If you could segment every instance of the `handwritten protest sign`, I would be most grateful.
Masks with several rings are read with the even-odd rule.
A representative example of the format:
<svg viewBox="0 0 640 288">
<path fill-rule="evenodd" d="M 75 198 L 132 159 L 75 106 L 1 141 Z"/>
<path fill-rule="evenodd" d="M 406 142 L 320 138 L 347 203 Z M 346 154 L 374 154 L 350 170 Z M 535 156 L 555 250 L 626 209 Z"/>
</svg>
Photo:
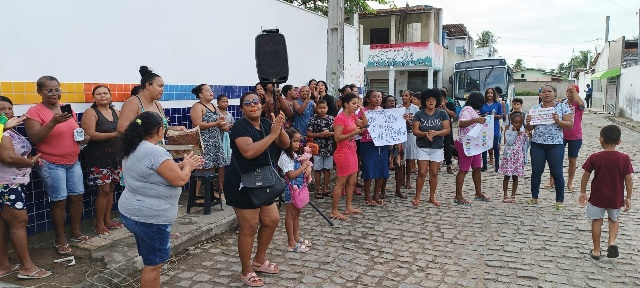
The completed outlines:
<svg viewBox="0 0 640 288">
<path fill-rule="evenodd" d="M 463 148 L 465 155 L 470 156 L 477 155 L 492 148 L 493 146 L 494 133 L 493 116 L 485 116 L 486 120 L 484 124 L 476 123 L 472 128 L 462 140 Z"/>
<path fill-rule="evenodd" d="M 392 108 L 394 109 L 372 110 L 367 110 L 365 113 L 369 123 L 368 131 L 372 138 L 375 146 L 382 146 L 402 143 L 407 141 L 407 134 L 406 123 L 403 117 L 405 110 L 404 108 Z"/>
<path fill-rule="evenodd" d="M 555 123 L 553 116 L 556 112 L 554 107 L 551 107 L 547 108 L 533 108 L 529 111 L 529 115 L 531 115 L 531 120 L 530 124 L 533 125 L 547 124 L 551 124 Z"/>
</svg>

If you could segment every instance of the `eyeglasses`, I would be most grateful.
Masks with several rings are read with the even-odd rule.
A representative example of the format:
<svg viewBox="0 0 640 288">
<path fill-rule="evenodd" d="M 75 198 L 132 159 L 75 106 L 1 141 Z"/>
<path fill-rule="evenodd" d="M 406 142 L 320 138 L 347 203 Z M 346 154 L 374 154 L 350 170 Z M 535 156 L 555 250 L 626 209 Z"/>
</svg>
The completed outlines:
<svg viewBox="0 0 640 288">
<path fill-rule="evenodd" d="M 49 95 L 55 95 L 63 93 L 61 92 L 63 91 L 59 88 L 48 88 L 50 89 L 45 89 L 42 91 Z"/>
<path fill-rule="evenodd" d="M 251 106 L 252 104 L 256 105 L 260 104 L 260 100 L 257 98 L 256 98 L 252 100 L 244 100 L 243 103 L 244 106 Z"/>
</svg>

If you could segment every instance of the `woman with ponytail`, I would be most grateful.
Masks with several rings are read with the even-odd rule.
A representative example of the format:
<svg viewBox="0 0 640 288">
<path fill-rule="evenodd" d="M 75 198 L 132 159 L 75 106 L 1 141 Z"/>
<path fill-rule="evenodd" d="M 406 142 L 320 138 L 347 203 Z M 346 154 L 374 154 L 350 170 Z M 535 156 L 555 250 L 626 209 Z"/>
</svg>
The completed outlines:
<svg viewBox="0 0 640 288">
<path fill-rule="evenodd" d="M 204 162 L 203 158 L 190 153 L 184 156 L 184 160 L 180 163 L 175 163 L 169 152 L 157 145 L 163 138 L 165 131 L 162 118 L 156 113 L 148 111 L 137 116 L 127 127 L 122 138 L 122 151 L 124 158 L 122 164 L 126 185 L 118 203 L 121 218 L 125 226 L 135 237 L 139 254 L 142 258 L 144 266 L 141 273 L 140 287 L 159 287 L 161 267 L 170 257 L 170 247 L 169 242 L 171 226 L 177 217 L 178 202 L 183 186 L 188 183 L 193 170 L 201 167 Z"/>
</svg>

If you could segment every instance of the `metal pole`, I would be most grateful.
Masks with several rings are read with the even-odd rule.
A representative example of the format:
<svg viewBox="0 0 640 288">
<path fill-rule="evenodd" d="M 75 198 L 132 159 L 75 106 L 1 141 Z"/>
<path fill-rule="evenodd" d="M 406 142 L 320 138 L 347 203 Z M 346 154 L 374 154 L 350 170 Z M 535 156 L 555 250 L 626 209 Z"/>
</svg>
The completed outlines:
<svg viewBox="0 0 640 288">
<path fill-rule="evenodd" d="M 637 46 L 637 63 L 640 63 L 640 8 L 638 11 L 638 29 Z"/>
<path fill-rule="evenodd" d="M 327 61 L 326 78 L 328 87 L 327 88 L 327 94 L 334 96 L 338 95 L 338 90 L 340 87 L 340 81 L 343 79 L 344 71 L 344 0 L 329 0 L 327 40 Z"/>
<path fill-rule="evenodd" d="M 606 16 L 606 21 L 605 40 L 605 44 L 606 46 L 609 40 L 609 26 L 610 16 Z"/>
</svg>

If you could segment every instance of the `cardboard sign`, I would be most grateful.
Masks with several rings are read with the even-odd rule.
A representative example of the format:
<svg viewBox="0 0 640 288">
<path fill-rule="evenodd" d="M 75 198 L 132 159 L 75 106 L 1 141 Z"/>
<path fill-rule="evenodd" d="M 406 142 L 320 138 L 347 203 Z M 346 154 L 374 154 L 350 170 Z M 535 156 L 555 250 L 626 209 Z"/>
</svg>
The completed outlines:
<svg viewBox="0 0 640 288">
<path fill-rule="evenodd" d="M 551 107 L 547 108 L 533 108 L 529 111 L 529 115 L 531 115 L 531 120 L 530 125 L 551 124 L 555 123 L 555 121 L 553 117 L 556 112 L 555 108 L 554 107 Z"/>
<path fill-rule="evenodd" d="M 407 135 L 406 122 L 404 118 L 405 108 L 392 108 L 394 109 L 371 110 L 365 111 L 369 126 L 367 129 L 373 140 L 375 146 L 381 146 L 392 145 L 402 143 L 407 141 Z"/>
<path fill-rule="evenodd" d="M 485 116 L 486 121 L 482 124 L 478 123 L 474 124 L 474 126 L 461 141 L 463 146 L 464 153 L 468 156 L 472 156 L 477 155 L 492 148 L 493 146 L 494 134 L 493 115 L 488 115 L 490 116 Z"/>
</svg>

